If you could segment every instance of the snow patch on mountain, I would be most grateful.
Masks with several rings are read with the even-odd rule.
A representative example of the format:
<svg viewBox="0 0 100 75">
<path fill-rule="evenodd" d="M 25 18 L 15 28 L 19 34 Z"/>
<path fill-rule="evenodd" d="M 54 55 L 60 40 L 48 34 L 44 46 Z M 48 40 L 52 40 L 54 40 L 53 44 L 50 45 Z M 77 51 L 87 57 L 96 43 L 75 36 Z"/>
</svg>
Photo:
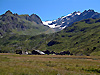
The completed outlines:
<svg viewBox="0 0 100 75">
<path fill-rule="evenodd" d="M 75 14 L 79 15 L 82 13 L 78 12 Z"/>
<path fill-rule="evenodd" d="M 61 17 L 56 20 L 51 21 L 47 21 L 43 22 L 43 24 L 49 26 L 51 28 L 52 28 L 56 29 L 61 30 L 69 26 L 75 22 L 80 21 L 84 19 L 91 18 L 98 18 L 100 15 L 100 14 L 96 12 L 93 10 L 89 10 L 87 11 L 86 9 L 85 11 L 81 13 L 80 11 L 76 12 L 76 11 L 72 13 L 65 16 Z"/>
<path fill-rule="evenodd" d="M 61 22 L 64 23 L 66 22 Z"/>
<path fill-rule="evenodd" d="M 43 21 L 44 26 L 45 25 L 48 25 L 53 22 L 51 21 Z"/>
<path fill-rule="evenodd" d="M 73 14 L 69 14 L 66 16 L 71 16 Z"/>
<path fill-rule="evenodd" d="M 53 21 L 43 21 L 43 24 L 49 26 L 51 28 L 55 28 L 56 26 L 55 25 L 57 24 L 48 25 L 50 24 L 55 21 L 57 21 L 55 20 Z"/>
</svg>

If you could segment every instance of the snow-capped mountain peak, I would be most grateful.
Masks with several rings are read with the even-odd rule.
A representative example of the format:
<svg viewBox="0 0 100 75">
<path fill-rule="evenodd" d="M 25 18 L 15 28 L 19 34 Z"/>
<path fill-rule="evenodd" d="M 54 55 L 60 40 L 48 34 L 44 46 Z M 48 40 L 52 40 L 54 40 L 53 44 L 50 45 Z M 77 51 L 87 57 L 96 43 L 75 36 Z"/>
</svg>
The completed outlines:
<svg viewBox="0 0 100 75">
<path fill-rule="evenodd" d="M 76 15 L 80 15 L 81 13 L 82 12 L 77 12 Z"/>
<path fill-rule="evenodd" d="M 43 22 L 44 25 L 47 25 L 51 28 L 53 28 L 57 30 L 57 29 L 60 30 L 65 29 L 63 28 L 67 27 L 75 22 L 85 19 L 92 18 L 100 18 L 100 13 L 98 13 L 93 10 L 89 10 L 91 9 L 87 10 L 86 10 L 83 12 L 82 13 L 78 11 L 77 13 L 76 11 L 72 13 L 57 19 L 58 20 L 48 21 Z"/>
</svg>

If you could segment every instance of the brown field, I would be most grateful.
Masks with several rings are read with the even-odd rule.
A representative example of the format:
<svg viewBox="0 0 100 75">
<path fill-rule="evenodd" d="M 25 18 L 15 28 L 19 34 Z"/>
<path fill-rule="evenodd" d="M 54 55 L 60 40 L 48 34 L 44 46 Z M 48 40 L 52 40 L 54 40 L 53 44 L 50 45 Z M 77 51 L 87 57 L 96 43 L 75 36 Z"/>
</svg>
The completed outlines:
<svg viewBox="0 0 100 75">
<path fill-rule="evenodd" d="M 0 75 L 100 75 L 100 56 L 75 56 L 59 55 L 19 55 L 7 53 L 3 53 L 1 54 L 0 55 Z"/>
</svg>

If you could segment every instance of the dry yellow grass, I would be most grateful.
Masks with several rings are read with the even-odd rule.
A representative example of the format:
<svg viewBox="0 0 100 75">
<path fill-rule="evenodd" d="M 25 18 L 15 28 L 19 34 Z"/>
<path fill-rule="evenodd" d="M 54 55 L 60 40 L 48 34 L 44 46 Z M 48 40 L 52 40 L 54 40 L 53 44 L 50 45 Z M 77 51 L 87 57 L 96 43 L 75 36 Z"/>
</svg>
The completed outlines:
<svg viewBox="0 0 100 75">
<path fill-rule="evenodd" d="M 70 56 L 62 55 L 64 56 L 58 55 L 24 55 L 8 54 L 0 54 L 0 75 L 100 75 L 100 57 L 98 56 L 99 57 L 85 56 Z"/>
</svg>

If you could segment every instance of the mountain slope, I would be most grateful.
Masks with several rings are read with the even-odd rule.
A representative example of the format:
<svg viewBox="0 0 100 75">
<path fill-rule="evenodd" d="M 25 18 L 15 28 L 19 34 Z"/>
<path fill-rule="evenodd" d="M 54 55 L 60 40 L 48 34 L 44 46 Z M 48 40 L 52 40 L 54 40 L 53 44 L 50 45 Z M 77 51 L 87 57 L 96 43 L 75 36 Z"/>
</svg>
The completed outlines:
<svg viewBox="0 0 100 75">
<path fill-rule="evenodd" d="M 8 52 L 12 53 L 13 51 L 13 54 L 16 50 L 20 50 L 27 51 L 29 50 L 29 51 L 34 49 L 38 49 L 37 48 L 42 42 L 43 44 L 45 37 L 46 39 L 47 34 L 42 34 L 33 36 L 29 35 L 16 35 L 12 34 L 14 35 L 7 35 L 2 38 L 0 38 L 0 52 L 5 52 L 3 53 Z"/>
<path fill-rule="evenodd" d="M 0 35 L 2 36 L 8 34 L 12 34 L 27 35 L 35 35 L 43 33 L 47 33 L 45 32 L 49 31 L 48 34 L 51 30 L 52 33 L 52 31 L 48 26 L 44 26 L 42 23 L 41 19 L 39 18 L 40 17 L 35 14 L 30 15 L 32 16 L 27 15 L 23 15 L 13 14 L 9 9 L 5 14 L 1 15 L 0 16 Z"/>
<path fill-rule="evenodd" d="M 83 12 L 82 13 L 78 11 L 77 13 L 76 11 L 72 13 L 67 15 L 68 16 L 64 16 L 60 18 L 58 18 L 58 19 L 53 21 L 49 21 L 43 22 L 43 24 L 48 25 L 48 26 L 57 30 L 58 28 L 58 31 L 63 30 L 61 29 L 65 29 L 64 28 L 69 26 L 75 22 L 80 21 L 85 19 L 94 18 L 100 18 L 100 13 L 98 13 L 93 10 L 89 10 L 91 9 L 87 10 L 86 10 Z"/>
<path fill-rule="evenodd" d="M 59 32 L 51 34 L 43 34 L 35 36 L 23 35 L 7 35 L 3 37 L 5 38 L 0 38 L 0 51 L 5 52 L 14 52 L 16 50 L 34 50 L 32 49 L 46 50 L 58 52 L 64 51 L 68 51 L 72 54 L 77 55 L 96 55 L 98 54 L 99 56 L 100 50 L 100 19 L 87 19 L 85 20 L 81 20 L 83 21 L 76 22 L 70 26 Z"/>
<path fill-rule="evenodd" d="M 33 50 L 33 49 L 46 50 L 58 52 L 64 51 L 68 51 L 73 54 L 76 55 L 96 55 L 94 54 L 100 53 L 100 19 L 99 17 L 99 16 L 94 15 L 97 18 L 92 18 L 83 20 L 76 22 L 71 25 L 70 25 L 64 29 L 59 32 L 58 32 L 51 34 L 40 34 L 41 33 L 48 33 L 52 30 L 50 28 L 50 31 L 48 27 L 45 28 L 41 23 L 41 20 L 36 21 L 36 23 L 33 19 L 31 20 L 30 21 L 30 16 L 26 15 L 11 14 L 13 13 L 9 11 L 2 15 L 0 15 L 0 35 L 1 33 L 0 42 L 0 52 L 15 52 L 15 50 Z M 81 17 L 84 19 L 84 18 L 88 18 L 89 14 L 87 16 Z M 94 16 L 93 15 L 94 13 L 96 14 L 95 12 L 90 15 Z M 93 11 L 88 10 L 91 12 L 89 13 L 93 12 Z M 80 15 L 78 12 L 77 15 Z M 70 16 L 72 15 L 71 13 Z M 99 18 L 99 19 L 95 19 L 98 18 Z M 99 14 L 98 12 L 97 14 Z M 35 16 L 34 14 L 33 16 Z M 39 33 L 40 35 L 38 35 Z M 3 36 L 4 35 L 6 36 Z"/>
<path fill-rule="evenodd" d="M 77 22 L 61 31 L 56 33 L 51 36 L 53 38 L 48 38 L 48 40 L 46 40 L 46 44 L 44 43 L 41 45 L 39 49 L 43 49 L 47 48 L 45 49 L 54 51 L 58 52 L 63 51 L 69 51 L 74 54 L 77 55 L 89 55 L 95 52 L 99 52 L 100 50 L 100 19 L 88 19 L 84 20 Z"/>
</svg>

